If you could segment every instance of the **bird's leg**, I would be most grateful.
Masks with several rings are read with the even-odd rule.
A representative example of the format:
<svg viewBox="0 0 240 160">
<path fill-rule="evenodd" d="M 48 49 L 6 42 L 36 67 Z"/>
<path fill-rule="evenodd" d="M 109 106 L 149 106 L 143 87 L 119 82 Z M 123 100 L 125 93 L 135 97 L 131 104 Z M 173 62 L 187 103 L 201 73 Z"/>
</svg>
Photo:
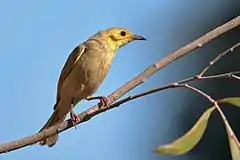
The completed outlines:
<svg viewBox="0 0 240 160">
<path fill-rule="evenodd" d="M 87 101 L 99 99 L 101 103 L 101 108 L 103 108 L 103 109 L 108 107 L 108 101 L 107 97 L 101 96 L 97 96 L 93 97 L 89 96 L 85 98 Z"/>
<path fill-rule="evenodd" d="M 80 121 L 79 117 L 74 113 L 73 109 L 74 107 L 73 101 L 72 99 L 71 104 L 70 115 L 72 123 L 75 127 L 76 129 L 76 124 Z"/>
</svg>

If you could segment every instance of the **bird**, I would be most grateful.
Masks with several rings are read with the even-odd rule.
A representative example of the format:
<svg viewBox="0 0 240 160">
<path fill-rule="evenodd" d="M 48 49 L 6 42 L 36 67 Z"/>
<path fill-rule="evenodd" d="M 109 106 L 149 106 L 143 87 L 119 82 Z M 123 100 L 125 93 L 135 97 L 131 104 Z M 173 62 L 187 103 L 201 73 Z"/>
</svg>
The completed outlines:
<svg viewBox="0 0 240 160">
<path fill-rule="evenodd" d="M 53 108 L 54 110 L 51 116 L 39 132 L 43 131 L 64 121 L 69 112 L 73 125 L 76 125 L 80 120 L 77 115 L 73 111 L 73 109 L 79 101 L 84 100 L 90 100 L 99 99 L 101 103 L 103 108 L 108 106 L 108 99 L 103 96 L 98 96 L 94 97 L 93 95 L 97 90 L 104 80 L 110 68 L 117 51 L 125 45 L 137 40 L 146 40 L 145 37 L 134 34 L 130 31 L 124 28 L 116 27 L 112 27 L 105 30 L 101 30 L 96 33 L 87 40 L 75 47 L 70 54 L 67 59 L 62 69 L 58 80 L 57 89 L 56 102 Z M 49 147 L 51 147 L 55 145 L 58 139 L 58 133 L 48 137 L 39 142 L 40 147 L 46 145 Z"/>
</svg>

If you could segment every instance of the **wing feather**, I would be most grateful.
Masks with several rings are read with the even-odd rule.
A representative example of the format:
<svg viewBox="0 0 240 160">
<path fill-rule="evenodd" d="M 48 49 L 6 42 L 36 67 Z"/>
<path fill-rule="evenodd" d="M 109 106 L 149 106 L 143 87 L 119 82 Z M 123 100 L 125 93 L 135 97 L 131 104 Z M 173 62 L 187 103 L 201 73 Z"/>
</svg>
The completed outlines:
<svg viewBox="0 0 240 160">
<path fill-rule="evenodd" d="M 56 104 L 54 105 L 54 109 L 55 111 L 58 101 L 59 103 L 60 97 L 60 91 L 63 84 L 65 80 L 71 72 L 79 60 L 81 56 L 85 51 L 86 50 L 86 46 L 84 44 L 80 44 L 82 45 L 77 46 L 68 57 L 66 62 L 61 72 L 58 83 L 57 90 Z"/>
</svg>

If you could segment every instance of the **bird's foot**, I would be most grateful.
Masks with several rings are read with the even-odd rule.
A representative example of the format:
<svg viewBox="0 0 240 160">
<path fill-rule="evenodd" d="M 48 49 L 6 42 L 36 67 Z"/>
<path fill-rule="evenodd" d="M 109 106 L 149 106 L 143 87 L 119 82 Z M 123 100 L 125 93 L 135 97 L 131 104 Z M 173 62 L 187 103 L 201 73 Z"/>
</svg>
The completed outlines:
<svg viewBox="0 0 240 160">
<path fill-rule="evenodd" d="M 103 109 L 107 108 L 109 106 L 108 103 L 109 102 L 107 97 L 101 96 L 97 96 L 95 97 L 89 97 L 85 98 L 87 101 L 99 99 L 101 103 L 101 104 L 100 108 Z"/>
<path fill-rule="evenodd" d="M 73 126 L 75 126 L 75 129 L 77 129 L 76 125 L 78 125 L 76 124 L 80 122 L 80 118 L 75 114 L 73 110 L 74 106 L 73 104 L 73 100 L 72 100 L 70 114 L 70 116 Z"/>
<path fill-rule="evenodd" d="M 70 111 L 70 115 L 72 123 L 75 127 L 76 128 L 77 123 L 79 123 L 80 122 L 80 118 L 72 111 Z"/>
</svg>

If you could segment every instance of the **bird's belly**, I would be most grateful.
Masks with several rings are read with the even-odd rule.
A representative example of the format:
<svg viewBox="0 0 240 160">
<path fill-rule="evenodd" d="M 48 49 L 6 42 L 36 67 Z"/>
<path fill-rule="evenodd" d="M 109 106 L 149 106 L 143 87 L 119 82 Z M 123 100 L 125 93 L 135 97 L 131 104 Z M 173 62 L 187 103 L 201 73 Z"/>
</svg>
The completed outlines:
<svg viewBox="0 0 240 160">
<path fill-rule="evenodd" d="M 103 81 L 108 71 L 110 66 L 110 62 L 104 61 L 99 61 L 99 59 L 94 59 L 94 57 L 91 57 L 91 60 L 85 59 L 85 61 L 82 61 L 76 65 L 76 66 L 65 81 L 63 86 L 62 91 L 67 93 L 69 97 L 77 99 L 83 99 L 89 96 L 90 96 L 96 92 L 99 86 Z"/>
</svg>

